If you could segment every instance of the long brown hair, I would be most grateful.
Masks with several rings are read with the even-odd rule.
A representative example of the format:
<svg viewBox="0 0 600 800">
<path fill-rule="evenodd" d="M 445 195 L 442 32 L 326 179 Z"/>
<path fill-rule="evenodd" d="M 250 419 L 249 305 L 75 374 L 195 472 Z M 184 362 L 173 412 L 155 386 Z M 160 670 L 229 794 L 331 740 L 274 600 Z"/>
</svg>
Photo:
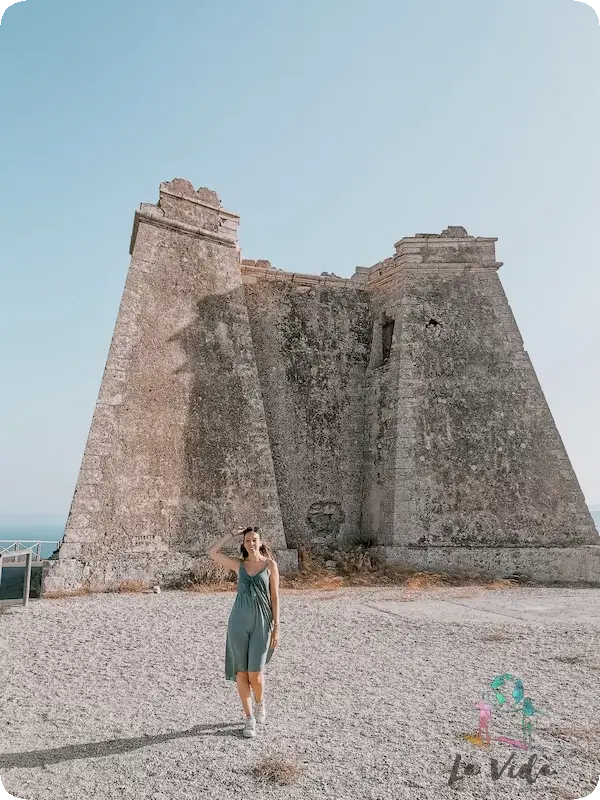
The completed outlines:
<svg viewBox="0 0 600 800">
<path fill-rule="evenodd" d="M 240 551 L 245 561 L 249 554 L 244 545 L 244 539 L 246 534 L 250 532 L 256 532 L 261 540 L 262 538 L 260 535 L 260 529 L 256 527 L 248 527 L 243 531 L 242 542 L 240 547 Z M 260 553 L 270 559 L 272 559 L 273 555 L 269 547 L 265 544 L 261 543 L 259 550 Z"/>
</svg>

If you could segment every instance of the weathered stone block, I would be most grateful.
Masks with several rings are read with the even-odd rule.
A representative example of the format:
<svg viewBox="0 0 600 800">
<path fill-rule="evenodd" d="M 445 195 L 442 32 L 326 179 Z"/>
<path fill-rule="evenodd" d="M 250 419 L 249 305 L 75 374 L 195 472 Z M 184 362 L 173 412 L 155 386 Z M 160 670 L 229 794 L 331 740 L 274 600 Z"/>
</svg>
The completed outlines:
<svg viewBox="0 0 600 800">
<path fill-rule="evenodd" d="M 68 541 L 64 541 L 60 548 L 60 554 L 61 558 L 68 559 L 77 559 L 81 554 L 82 545 L 80 542 Z"/>
<path fill-rule="evenodd" d="M 484 579 L 507 578 L 517 575 L 527 577 L 536 582 L 575 585 L 587 584 L 600 587 L 600 545 L 551 548 L 543 547 L 482 547 L 478 548 L 456 547 L 425 547 L 375 546 L 368 551 L 379 562 L 403 566 L 410 570 L 466 576 L 478 576 Z"/>
<path fill-rule="evenodd" d="M 292 574 L 298 570 L 298 551 L 290 549 L 284 549 L 274 551 L 274 556 L 281 574 L 286 575 Z"/>
</svg>

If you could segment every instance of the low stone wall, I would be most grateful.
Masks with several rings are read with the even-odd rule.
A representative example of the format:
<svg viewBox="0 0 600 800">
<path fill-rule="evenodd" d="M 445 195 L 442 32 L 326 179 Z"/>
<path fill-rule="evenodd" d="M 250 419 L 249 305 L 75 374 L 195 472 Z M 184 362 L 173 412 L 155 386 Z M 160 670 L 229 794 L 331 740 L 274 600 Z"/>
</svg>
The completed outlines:
<svg viewBox="0 0 600 800">
<path fill-rule="evenodd" d="M 382 563 L 406 566 L 410 569 L 440 573 L 488 578 L 506 578 L 513 575 L 521 575 L 540 582 L 578 585 L 587 584 L 600 587 L 600 544 L 575 547 L 558 548 L 530 547 L 467 548 L 461 547 L 374 547 L 368 552 Z"/>
</svg>

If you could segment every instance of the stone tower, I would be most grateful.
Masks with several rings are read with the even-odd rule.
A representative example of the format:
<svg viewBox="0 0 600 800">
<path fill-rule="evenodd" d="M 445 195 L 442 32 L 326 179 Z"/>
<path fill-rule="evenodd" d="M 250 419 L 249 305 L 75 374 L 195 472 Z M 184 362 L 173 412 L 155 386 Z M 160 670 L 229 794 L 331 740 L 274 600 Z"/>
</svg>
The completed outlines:
<svg viewBox="0 0 600 800">
<path fill-rule="evenodd" d="M 236 235 L 239 217 L 223 210 L 215 193 L 179 179 L 161 184 L 159 204 L 142 204 L 135 216 L 129 271 L 59 557 L 45 569 L 46 591 L 105 585 L 125 579 L 158 580 L 192 564 L 208 543 L 238 524 L 259 525 L 275 551 L 282 573 L 295 568 L 300 545 L 325 553 L 361 540 L 382 560 L 421 569 L 502 577 L 518 573 L 543 581 L 600 583 L 600 540 L 498 278 L 494 239 L 469 236 L 461 226 L 400 240 L 392 257 L 369 268 L 358 267 L 351 279 L 284 272 L 263 261 L 241 260 Z"/>
</svg>

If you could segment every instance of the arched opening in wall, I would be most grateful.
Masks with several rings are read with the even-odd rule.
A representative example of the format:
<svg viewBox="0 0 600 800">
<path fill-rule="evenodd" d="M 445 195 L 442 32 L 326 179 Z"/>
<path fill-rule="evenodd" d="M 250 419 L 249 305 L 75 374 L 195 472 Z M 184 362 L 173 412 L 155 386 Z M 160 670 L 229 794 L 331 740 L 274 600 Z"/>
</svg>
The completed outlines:
<svg viewBox="0 0 600 800">
<path fill-rule="evenodd" d="M 395 320 L 389 317 L 385 314 L 383 314 L 382 329 L 382 364 L 387 362 L 390 358 L 393 337 Z"/>
</svg>

